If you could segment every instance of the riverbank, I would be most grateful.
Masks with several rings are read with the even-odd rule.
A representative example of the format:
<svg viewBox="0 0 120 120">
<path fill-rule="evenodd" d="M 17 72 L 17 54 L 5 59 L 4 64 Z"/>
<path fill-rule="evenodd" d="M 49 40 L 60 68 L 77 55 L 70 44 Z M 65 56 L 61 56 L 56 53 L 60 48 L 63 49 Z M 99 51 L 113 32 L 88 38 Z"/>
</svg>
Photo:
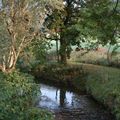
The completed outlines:
<svg viewBox="0 0 120 120">
<path fill-rule="evenodd" d="M 120 69 L 118 69 L 107 67 L 95 66 L 91 65 L 87 66 L 85 65 L 84 67 L 88 74 L 86 83 L 86 88 L 87 90 L 95 99 L 103 104 L 109 108 L 116 117 L 117 120 L 120 120 Z"/>
<path fill-rule="evenodd" d="M 35 81 L 39 83 L 41 81 L 45 83 L 50 85 L 51 83 L 59 87 L 65 87 L 69 89 L 70 90 L 78 92 L 78 91 L 81 92 L 81 91 L 83 92 L 87 91 L 85 89 L 85 75 L 86 77 L 84 70 L 83 72 L 82 66 L 75 66 L 71 65 L 73 66 L 68 65 L 64 66 L 66 65 L 54 64 L 48 64 L 44 66 L 38 66 L 32 73 L 37 79 L 39 81 Z"/>
<path fill-rule="evenodd" d="M 115 68 L 99 66 L 95 65 L 85 64 L 81 64 L 71 63 L 66 66 L 53 65 L 49 65 L 45 67 L 44 66 L 40 67 L 39 67 L 34 71 L 35 75 L 39 78 L 40 77 L 45 80 L 47 80 L 56 83 L 69 86 L 74 88 L 77 90 L 87 90 L 88 93 L 92 95 L 95 99 L 109 108 L 116 117 L 117 119 L 118 120 L 120 119 L 120 79 L 120 70 Z"/>
</svg>

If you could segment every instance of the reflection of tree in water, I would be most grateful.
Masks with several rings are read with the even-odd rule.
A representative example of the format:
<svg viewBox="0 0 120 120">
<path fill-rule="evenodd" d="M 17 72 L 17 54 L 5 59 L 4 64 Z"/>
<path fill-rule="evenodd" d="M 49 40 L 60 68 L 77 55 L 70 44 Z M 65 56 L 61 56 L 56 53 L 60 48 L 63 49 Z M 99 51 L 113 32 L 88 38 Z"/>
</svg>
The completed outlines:
<svg viewBox="0 0 120 120">
<path fill-rule="evenodd" d="M 65 104 L 66 95 L 66 91 L 62 89 L 60 89 L 60 105 L 62 108 Z"/>
<path fill-rule="evenodd" d="M 79 96 L 75 95 L 73 95 L 72 98 L 71 105 L 72 107 L 79 106 L 80 102 L 79 104 L 80 100 L 79 102 Z"/>
<path fill-rule="evenodd" d="M 58 96 L 58 89 L 56 89 L 56 94 L 55 98 L 57 102 Z"/>
<path fill-rule="evenodd" d="M 56 89 L 56 93 L 55 97 L 56 101 L 60 101 L 59 102 L 60 107 L 65 107 L 67 105 L 71 105 L 72 107 L 79 106 L 78 104 L 79 102 L 79 96 L 72 94 L 72 96 L 69 94 L 67 94 L 66 90 L 62 89 L 58 90 L 60 89 Z M 68 96 L 69 96 L 69 97 L 68 98 Z"/>
</svg>

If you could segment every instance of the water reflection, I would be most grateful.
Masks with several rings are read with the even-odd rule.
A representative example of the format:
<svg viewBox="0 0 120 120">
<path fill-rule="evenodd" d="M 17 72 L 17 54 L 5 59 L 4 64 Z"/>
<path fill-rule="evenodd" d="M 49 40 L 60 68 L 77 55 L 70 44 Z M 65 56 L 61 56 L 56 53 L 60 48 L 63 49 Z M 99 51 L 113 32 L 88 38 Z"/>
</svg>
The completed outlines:
<svg viewBox="0 0 120 120">
<path fill-rule="evenodd" d="M 56 109 L 64 107 L 70 107 L 72 105 L 73 93 L 67 91 L 63 89 L 59 89 L 54 87 L 46 86 L 48 85 L 41 84 L 40 91 L 41 91 L 41 95 L 39 103 L 40 108 L 41 107 L 53 109 Z"/>
<path fill-rule="evenodd" d="M 50 110 L 52 110 L 55 114 L 56 120 L 114 120 L 110 115 L 110 114 L 103 109 L 102 106 L 98 105 L 95 101 L 88 96 L 86 95 L 79 95 L 72 92 L 66 91 L 63 89 L 59 89 L 55 87 L 53 87 L 43 84 L 41 84 L 40 91 L 41 91 L 41 95 L 39 101 L 37 105 L 37 107 L 44 108 Z M 59 117 L 63 117 L 62 119 Z"/>
<path fill-rule="evenodd" d="M 63 107 L 64 107 L 65 103 L 66 95 L 66 91 L 64 90 L 60 90 L 60 106 Z"/>
<path fill-rule="evenodd" d="M 93 102 L 89 100 L 88 96 L 84 95 L 80 95 L 82 96 L 76 94 L 72 92 L 67 91 L 63 89 L 59 89 L 55 87 L 48 86 L 43 84 L 42 83 L 40 89 L 42 96 L 41 94 L 38 106 L 43 108 L 54 109 L 68 108 L 72 109 L 73 108 L 85 108 L 83 107 L 87 108 L 87 109 L 92 107 L 93 109 L 94 103 L 91 103 Z"/>
</svg>

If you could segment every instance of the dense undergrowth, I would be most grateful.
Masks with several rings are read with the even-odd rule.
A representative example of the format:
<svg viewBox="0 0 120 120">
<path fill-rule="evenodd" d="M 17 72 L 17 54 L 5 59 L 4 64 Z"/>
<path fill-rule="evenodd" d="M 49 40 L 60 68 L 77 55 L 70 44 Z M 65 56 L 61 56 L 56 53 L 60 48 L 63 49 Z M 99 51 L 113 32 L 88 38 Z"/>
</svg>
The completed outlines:
<svg viewBox="0 0 120 120">
<path fill-rule="evenodd" d="M 38 91 L 39 86 L 35 84 L 32 76 L 24 73 L 18 72 L 20 71 L 16 71 L 10 74 L 5 74 L 1 72 L 0 73 L 0 120 L 52 120 L 52 114 L 44 110 L 38 109 L 40 108 L 35 108 L 34 106 L 37 96 L 39 92 Z"/>
<path fill-rule="evenodd" d="M 71 90 L 78 91 L 76 92 L 81 91 L 85 91 L 85 85 L 84 87 L 85 83 L 84 85 L 85 81 L 84 78 L 85 74 L 83 70 L 82 70 L 80 66 L 80 68 L 75 66 L 73 67 L 72 65 L 71 67 L 66 65 L 56 64 L 48 64 L 41 66 L 37 66 L 33 72 L 33 73 L 37 79 L 39 83 L 39 80 L 42 80 L 42 82 L 53 83 L 55 84 L 53 85 L 56 85 L 68 88 L 68 89 L 71 88 Z M 78 79 L 83 78 L 80 80 Z"/>
</svg>

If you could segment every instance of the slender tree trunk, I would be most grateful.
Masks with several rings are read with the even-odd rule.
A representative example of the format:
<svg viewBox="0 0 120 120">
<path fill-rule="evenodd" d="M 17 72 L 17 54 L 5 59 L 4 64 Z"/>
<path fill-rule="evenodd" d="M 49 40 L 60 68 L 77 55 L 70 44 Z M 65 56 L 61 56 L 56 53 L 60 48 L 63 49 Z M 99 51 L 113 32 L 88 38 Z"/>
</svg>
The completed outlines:
<svg viewBox="0 0 120 120">
<path fill-rule="evenodd" d="M 2 64 L 0 69 L 3 70 L 1 71 L 5 73 L 9 73 L 13 72 L 14 68 L 15 70 L 16 60 L 15 58 L 14 60 L 12 55 L 10 62 L 10 63 L 5 62 L 7 61 L 3 61 L 3 66 Z"/>
<path fill-rule="evenodd" d="M 67 58 L 66 47 L 67 47 L 66 43 L 64 39 L 60 39 L 60 63 L 65 64 L 67 64 Z"/>
<path fill-rule="evenodd" d="M 58 44 L 58 40 L 56 40 L 56 50 L 57 60 L 58 64 L 60 62 L 59 57 L 59 49 Z"/>
<path fill-rule="evenodd" d="M 16 56 L 16 52 L 13 46 L 12 48 L 11 46 L 10 51 L 8 55 L 4 55 L 3 58 L 2 62 L 3 61 L 2 65 L 0 65 L 0 70 L 1 68 L 2 72 L 6 73 L 10 73 L 13 72 L 13 71 L 15 68 L 18 57 Z"/>
<path fill-rule="evenodd" d="M 107 52 L 107 60 L 109 65 L 111 65 L 111 58 L 112 60 L 110 50 L 111 49 L 111 45 L 110 45 Z"/>
</svg>

